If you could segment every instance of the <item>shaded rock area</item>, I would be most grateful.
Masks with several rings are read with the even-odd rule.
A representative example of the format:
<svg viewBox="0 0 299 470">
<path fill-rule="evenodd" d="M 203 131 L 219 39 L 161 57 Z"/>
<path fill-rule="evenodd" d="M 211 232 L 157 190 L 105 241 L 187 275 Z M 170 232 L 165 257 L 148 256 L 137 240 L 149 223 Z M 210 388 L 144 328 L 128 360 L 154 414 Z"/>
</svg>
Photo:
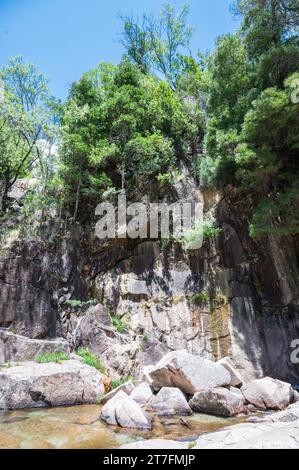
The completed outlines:
<svg viewBox="0 0 299 470">
<path fill-rule="evenodd" d="M 47 266 L 47 255 L 45 252 L 44 263 L 38 258 L 41 254 L 42 248 L 39 242 L 35 240 L 30 240 L 19 245 L 14 248 L 14 253 L 4 258 L 0 258 L 0 287 L 1 291 L 0 314 L 0 327 L 12 327 L 21 335 L 27 336 L 31 338 L 45 338 L 51 332 L 55 333 L 56 317 L 53 295 L 53 289 L 49 266 Z"/>
<path fill-rule="evenodd" d="M 120 391 L 103 406 L 101 413 L 101 418 L 109 424 L 112 425 L 119 425 L 120 427 L 136 429 L 147 430 L 151 429 L 151 417 L 145 413 L 139 405 L 123 391 Z"/>
<path fill-rule="evenodd" d="M 294 338 L 299 338 L 299 275 L 298 271 L 299 245 L 297 237 L 283 238 L 265 237 L 257 242 L 249 237 L 248 227 L 253 201 L 239 198 L 232 188 L 222 195 L 214 191 L 202 191 L 188 169 L 183 167 L 181 180 L 171 189 L 170 200 L 204 202 L 205 213 L 214 215 L 216 224 L 221 229 L 218 236 L 205 240 L 201 249 L 186 252 L 181 245 L 170 240 L 168 244 L 147 240 L 115 240 L 105 242 L 95 239 L 93 227 L 76 225 L 70 232 L 55 217 L 40 228 L 41 235 L 29 235 L 24 239 L 11 230 L 2 245 L 0 260 L 0 328 L 10 330 L 0 342 L 2 359 L 6 363 L 13 358 L 22 361 L 31 358 L 36 351 L 48 351 L 61 338 L 57 348 L 66 348 L 66 340 L 72 353 L 80 347 L 87 348 L 96 355 L 105 367 L 109 379 L 116 380 L 131 375 L 138 381 L 145 379 L 156 392 L 165 387 L 175 387 L 190 396 L 200 392 L 220 387 L 243 386 L 244 394 L 251 405 L 278 408 L 287 405 L 289 386 L 282 386 L 278 394 L 269 387 L 258 385 L 258 390 L 250 382 L 254 379 L 268 376 L 295 384 L 299 384 L 299 365 L 291 361 L 291 344 Z M 44 343 L 33 342 L 42 339 Z"/>
<path fill-rule="evenodd" d="M 41 237 L 31 236 L 24 239 L 19 236 L 11 237 L 12 241 L 0 253 L 0 327 L 8 328 L 20 335 L 35 339 L 47 339 L 61 336 L 69 342 L 71 350 L 83 344 L 101 358 L 113 380 L 130 374 L 141 380 L 143 367 L 158 362 L 167 352 L 185 349 L 190 353 L 215 361 L 229 356 L 246 382 L 267 375 L 296 384 L 299 380 L 299 365 L 290 360 L 292 339 L 299 337 L 299 276 L 298 272 L 299 244 L 295 239 L 277 239 L 266 237 L 257 243 L 248 236 L 248 229 L 251 201 L 240 201 L 232 189 L 225 194 L 209 191 L 201 192 L 187 168 L 183 168 L 184 178 L 172 189 L 172 201 L 204 201 L 205 212 L 212 212 L 221 231 L 218 236 L 205 241 L 201 249 L 187 252 L 178 244 L 170 242 L 166 247 L 157 241 L 114 240 L 106 244 L 96 239 L 92 227 L 76 227 L 70 232 L 64 231 L 54 218 L 43 229 Z M 112 325 L 109 316 L 98 311 L 94 316 L 84 304 L 88 299 L 102 305 L 127 327 L 119 331 Z M 73 309 L 66 305 L 71 300 L 82 301 L 82 305 Z"/>
<path fill-rule="evenodd" d="M 70 353 L 70 347 L 68 342 L 62 338 L 46 340 L 41 340 L 33 339 L 12 333 L 9 331 L 4 329 L 0 329 L 0 365 L 8 362 L 27 361 L 34 360 L 38 355 L 59 352 Z"/>
<path fill-rule="evenodd" d="M 244 412 L 245 399 L 241 393 L 234 393 L 234 392 L 222 387 L 214 388 L 196 393 L 190 401 L 189 404 L 193 411 L 203 413 L 226 417 L 227 416 L 233 416 L 238 414 Z"/>
<path fill-rule="evenodd" d="M 100 395 L 104 392 L 104 388 L 101 374 L 94 368 L 75 360 L 68 360 L 60 364 L 52 363 L 46 363 L 24 362 L 19 365 L 0 369 L 0 409 L 10 409 L 37 408 L 47 406 L 65 406 L 88 403 L 96 403 Z"/>
</svg>

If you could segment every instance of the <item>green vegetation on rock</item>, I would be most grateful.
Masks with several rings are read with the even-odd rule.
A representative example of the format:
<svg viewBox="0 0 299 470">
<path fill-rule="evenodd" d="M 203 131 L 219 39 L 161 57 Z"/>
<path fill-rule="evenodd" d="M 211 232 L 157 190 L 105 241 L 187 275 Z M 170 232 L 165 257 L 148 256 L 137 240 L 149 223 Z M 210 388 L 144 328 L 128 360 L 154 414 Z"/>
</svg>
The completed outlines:
<svg viewBox="0 0 299 470">
<path fill-rule="evenodd" d="M 83 361 L 83 363 L 95 368 L 101 372 L 101 373 L 105 373 L 105 368 L 98 357 L 92 353 L 86 348 L 81 347 L 75 352 L 78 356 L 82 357 Z"/>
<path fill-rule="evenodd" d="M 61 352 L 56 352 L 52 353 L 49 353 L 41 354 L 36 357 L 35 361 L 39 363 L 49 363 L 53 362 L 56 363 L 60 363 L 63 361 L 69 360 L 71 358 L 70 357 L 67 353 Z"/>
</svg>

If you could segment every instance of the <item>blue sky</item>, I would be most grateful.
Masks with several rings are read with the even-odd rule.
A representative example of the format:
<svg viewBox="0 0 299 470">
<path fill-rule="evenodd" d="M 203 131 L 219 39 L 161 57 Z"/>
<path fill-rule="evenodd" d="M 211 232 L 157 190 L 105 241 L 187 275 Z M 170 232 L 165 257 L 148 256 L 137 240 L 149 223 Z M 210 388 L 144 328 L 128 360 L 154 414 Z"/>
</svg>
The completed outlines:
<svg viewBox="0 0 299 470">
<path fill-rule="evenodd" d="M 111 0 L 0 0 L 0 67 L 4 64 L 9 57 L 19 54 L 23 55 L 25 59 L 35 63 L 46 75 L 50 80 L 50 88 L 53 94 L 61 98 L 65 98 L 70 85 L 75 80 L 79 78 L 83 72 L 92 68 L 102 61 L 119 62 L 123 52 L 122 46 L 117 42 L 117 35 L 120 29 L 120 21 L 116 18 L 119 12 L 133 12 L 140 15 L 143 11 L 157 13 L 165 3 L 171 3 L 174 7 L 179 8 L 184 4 L 184 0 Z M 195 30 L 192 46 L 193 51 L 200 50 L 204 52 L 212 49 L 216 38 L 222 34 L 235 31 L 238 26 L 236 20 L 232 18 L 229 10 L 230 0 L 189 0 L 190 10 L 189 23 Z"/>
</svg>

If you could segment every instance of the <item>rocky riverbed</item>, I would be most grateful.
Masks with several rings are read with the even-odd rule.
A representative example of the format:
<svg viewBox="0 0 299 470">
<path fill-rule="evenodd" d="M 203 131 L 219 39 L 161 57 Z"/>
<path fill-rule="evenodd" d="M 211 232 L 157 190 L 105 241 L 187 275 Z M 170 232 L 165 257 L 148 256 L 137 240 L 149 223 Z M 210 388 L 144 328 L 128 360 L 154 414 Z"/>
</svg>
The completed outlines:
<svg viewBox="0 0 299 470">
<path fill-rule="evenodd" d="M 0 370 L 0 446 L 4 448 L 99 448 L 197 448 L 295 448 L 299 447 L 299 407 L 298 394 L 289 383 L 268 377 L 245 382 L 231 359 L 227 358 L 214 362 L 181 350 L 169 353 L 155 364 L 144 368 L 143 381 L 133 380 L 126 381 L 117 387 L 107 389 L 108 378 L 93 365 L 85 363 L 83 357 L 73 354 L 68 359 L 44 363 L 32 360 L 3 365 Z"/>
<path fill-rule="evenodd" d="M 154 418 L 153 429 L 149 431 L 131 430 L 108 425 L 100 419 L 101 405 L 82 405 L 80 406 L 36 409 L 18 410 L 2 413 L 0 417 L 0 449 L 10 448 L 15 449 L 61 449 L 65 448 L 102 449 L 116 448 L 142 440 L 143 444 L 153 439 L 166 439 L 192 442 L 203 433 L 210 432 L 244 421 L 244 418 L 222 418 L 200 414 L 196 414 L 187 418 L 188 427 L 180 423 L 180 417 L 162 418 Z"/>
</svg>

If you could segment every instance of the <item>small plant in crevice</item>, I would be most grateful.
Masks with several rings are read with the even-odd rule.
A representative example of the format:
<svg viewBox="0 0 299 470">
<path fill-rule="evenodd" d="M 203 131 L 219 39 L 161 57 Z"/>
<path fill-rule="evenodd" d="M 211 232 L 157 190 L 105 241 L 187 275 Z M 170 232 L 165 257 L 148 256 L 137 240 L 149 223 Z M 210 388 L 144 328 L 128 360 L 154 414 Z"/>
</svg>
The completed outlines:
<svg viewBox="0 0 299 470">
<path fill-rule="evenodd" d="M 83 301 L 74 299 L 69 300 L 65 301 L 65 305 L 69 306 L 73 308 L 80 307 L 96 305 L 97 304 L 97 300 L 96 299 L 92 299 L 87 301 Z"/>
<path fill-rule="evenodd" d="M 101 362 L 99 358 L 92 353 L 86 348 L 81 347 L 75 352 L 78 356 L 82 357 L 83 361 L 83 363 L 95 368 L 101 372 L 101 373 L 105 373 L 105 368 Z"/>
<path fill-rule="evenodd" d="M 110 315 L 113 326 L 119 333 L 124 333 L 129 328 L 127 324 L 120 318 L 114 314 L 115 313 L 110 312 Z"/>
<path fill-rule="evenodd" d="M 69 360 L 71 358 L 70 357 L 67 353 L 63 352 L 52 352 L 54 353 L 49 353 L 41 354 L 36 356 L 35 361 L 39 363 L 49 363 L 53 362 L 56 363 L 60 363 L 63 361 Z"/>
<path fill-rule="evenodd" d="M 219 309 L 227 304 L 227 298 L 225 294 L 219 289 L 215 290 L 217 291 L 212 290 L 206 291 L 208 290 L 204 290 L 195 294 L 190 297 L 190 301 L 195 305 L 200 306 L 208 305 L 210 311 L 214 311 L 215 309 Z"/>
<path fill-rule="evenodd" d="M 210 295 L 208 291 L 201 291 L 191 296 L 191 300 L 195 305 L 199 305 L 208 304 L 210 300 Z"/>
<path fill-rule="evenodd" d="M 133 380 L 133 377 L 129 375 L 117 380 L 113 380 L 111 381 L 111 385 L 112 389 L 114 389 L 124 384 Z"/>
</svg>

